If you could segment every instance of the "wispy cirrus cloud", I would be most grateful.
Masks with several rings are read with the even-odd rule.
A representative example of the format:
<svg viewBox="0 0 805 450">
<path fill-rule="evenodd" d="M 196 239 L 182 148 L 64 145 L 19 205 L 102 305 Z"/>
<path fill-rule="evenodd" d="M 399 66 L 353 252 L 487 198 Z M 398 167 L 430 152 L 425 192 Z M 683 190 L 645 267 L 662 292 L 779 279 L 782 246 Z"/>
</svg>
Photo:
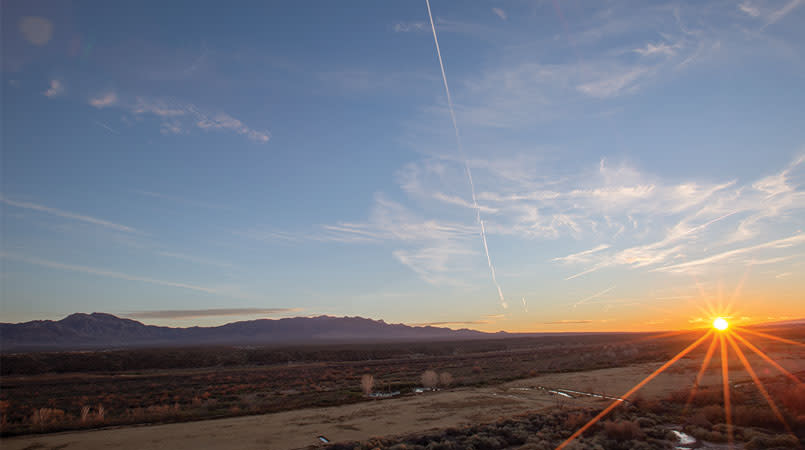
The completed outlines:
<svg viewBox="0 0 805 450">
<path fill-rule="evenodd" d="M 0 195 L 0 202 L 13 207 L 46 213 L 52 215 L 95 225 L 118 231 L 130 233 L 139 233 L 134 228 L 94 217 L 54 208 L 30 202 L 12 200 Z"/>
<path fill-rule="evenodd" d="M 670 45 L 664 42 L 661 42 L 656 44 L 651 43 L 647 43 L 645 47 L 641 48 L 634 49 L 634 52 L 639 54 L 643 56 L 664 55 L 669 57 L 675 55 L 676 51 L 676 45 Z"/>
<path fill-rule="evenodd" d="M 550 325 L 558 325 L 579 324 L 589 324 L 597 322 L 593 320 L 581 320 L 567 319 L 565 320 L 560 320 L 547 322 L 543 322 L 543 324 Z"/>
<path fill-rule="evenodd" d="M 790 0 L 781 6 L 781 2 L 755 1 L 746 0 L 737 5 L 738 10 L 750 17 L 763 23 L 760 28 L 762 30 L 782 20 L 793 11 L 802 4 L 802 0 Z"/>
<path fill-rule="evenodd" d="M 158 199 L 165 200 L 169 202 L 202 208 L 227 210 L 231 208 L 224 205 L 216 203 L 213 203 L 191 199 L 173 195 L 150 191 L 144 190 L 132 190 L 131 192 L 141 195 Z"/>
<path fill-rule="evenodd" d="M 101 109 L 113 106 L 118 103 L 118 98 L 116 93 L 111 91 L 95 96 L 91 97 L 88 101 L 90 105 L 96 108 Z"/>
<path fill-rule="evenodd" d="M 200 257 L 176 252 L 164 251 L 157 251 L 156 253 L 161 256 L 177 259 L 199 264 L 208 265 L 226 268 L 230 268 L 233 267 L 233 264 L 226 262 L 219 261 L 207 258 Z"/>
<path fill-rule="evenodd" d="M 0 252 L 0 258 L 30 264 L 53 269 L 82 273 L 90 275 L 105 277 L 169 287 L 191 290 L 211 294 L 222 294 L 219 290 L 213 288 L 186 283 L 176 282 L 145 277 L 101 269 L 80 265 L 63 263 L 44 259 L 11 253 L 4 252 Z"/>
<path fill-rule="evenodd" d="M 124 316 L 142 319 L 186 319 L 208 317 L 252 316 L 272 317 L 296 313 L 303 311 L 303 308 L 213 308 L 209 309 L 183 310 L 161 310 L 139 311 L 124 313 Z"/>
<path fill-rule="evenodd" d="M 411 326 L 422 327 L 449 327 L 462 326 L 481 325 L 485 325 L 490 323 L 490 321 L 484 320 L 478 320 L 474 321 L 443 321 L 431 322 L 413 323 L 407 324 Z"/>
<path fill-rule="evenodd" d="M 150 116 L 158 120 L 160 124 L 160 131 L 164 134 L 184 134 L 193 129 L 208 131 L 228 131 L 245 137 L 257 143 L 267 143 L 271 137 L 270 132 L 248 126 L 243 122 L 229 114 L 222 112 L 206 112 L 191 103 L 187 103 L 172 99 L 137 96 L 132 98 L 120 96 L 114 91 L 109 91 L 89 99 L 89 104 L 99 109 L 114 107 L 122 109 L 135 116 L 143 117 Z"/>
<path fill-rule="evenodd" d="M 579 306 L 584 304 L 590 301 L 601 297 L 607 294 L 617 287 L 613 285 L 613 286 L 591 295 L 579 300 L 572 305 L 574 309 Z"/>
<path fill-rule="evenodd" d="M 502 20 L 506 21 L 508 17 L 506 12 L 503 9 L 495 7 L 493 9 L 492 7 L 492 12 Z"/>
<path fill-rule="evenodd" d="M 392 28 L 395 32 L 407 32 L 422 31 L 426 29 L 426 23 L 423 21 L 416 21 L 412 22 L 398 22 L 393 25 Z"/>
<path fill-rule="evenodd" d="M 754 245 L 737 248 L 698 259 L 672 265 L 655 268 L 653 271 L 658 272 L 674 272 L 681 273 L 690 271 L 699 267 L 711 265 L 718 262 L 722 262 L 736 257 L 742 255 L 765 249 L 784 249 L 805 244 L 805 234 L 798 234 L 789 237 Z"/>
</svg>

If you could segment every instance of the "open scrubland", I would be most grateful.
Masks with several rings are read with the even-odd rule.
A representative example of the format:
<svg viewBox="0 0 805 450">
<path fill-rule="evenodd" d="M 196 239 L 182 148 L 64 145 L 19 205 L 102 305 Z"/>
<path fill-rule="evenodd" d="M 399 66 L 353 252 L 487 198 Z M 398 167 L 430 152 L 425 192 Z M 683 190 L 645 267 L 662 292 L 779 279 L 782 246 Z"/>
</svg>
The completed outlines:
<svg viewBox="0 0 805 450">
<path fill-rule="evenodd" d="M 623 394 L 697 337 L 694 333 L 658 338 L 648 335 L 623 334 L 617 335 L 579 335 L 420 344 L 369 345 L 359 344 L 318 347 L 259 348 L 151 349 L 104 352 L 3 355 L 2 402 L 4 449 L 37 448 L 302 448 L 324 444 L 316 437 L 326 436 L 332 448 L 489 448 L 554 448 L 617 397 Z M 722 371 L 719 355 L 714 356 L 695 396 L 689 395 L 706 350 L 704 345 L 675 364 L 576 441 L 577 448 L 669 448 L 678 444 L 674 430 L 693 436 L 697 444 L 714 447 L 728 440 L 721 383 Z M 798 448 L 805 433 L 805 388 L 747 350 L 747 356 L 792 432 L 786 430 L 737 358 L 729 359 L 731 402 L 735 442 L 747 448 Z M 805 378 L 805 351 L 800 347 L 762 339 L 752 341 L 796 377 Z M 425 370 L 443 374 L 440 390 L 414 394 L 411 389 L 422 385 Z M 362 393 L 361 377 L 373 375 L 375 392 L 402 392 L 395 398 L 372 399 Z M 801 329 L 776 331 L 778 335 L 800 340 L 805 336 Z"/>
</svg>

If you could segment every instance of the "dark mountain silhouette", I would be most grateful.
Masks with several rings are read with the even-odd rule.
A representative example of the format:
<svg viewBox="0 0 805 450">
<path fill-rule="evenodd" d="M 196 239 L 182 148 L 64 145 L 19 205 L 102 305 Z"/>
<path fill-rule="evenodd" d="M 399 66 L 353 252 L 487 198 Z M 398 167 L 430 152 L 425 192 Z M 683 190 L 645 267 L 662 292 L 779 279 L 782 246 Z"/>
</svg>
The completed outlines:
<svg viewBox="0 0 805 450">
<path fill-rule="evenodd" d="M 174 328 L 154 326 L 104 313 L 76 313 L 58 321 L 44 320 L 13 324 L 0 322 L 0 347 L 3 351 L 100 348 L 142 347 L 146 346 L 240 344 L 265 345 L 284 343 L 368 342 L 379 341 L 460 339 L 489 337 L 494 335 L 466 329 L 458 330 L 428 326 L 416 327 L 357 317 L 335 317 L 329 316 L 264 319 L 237 322 L 215 327 Z"/>
</svg>

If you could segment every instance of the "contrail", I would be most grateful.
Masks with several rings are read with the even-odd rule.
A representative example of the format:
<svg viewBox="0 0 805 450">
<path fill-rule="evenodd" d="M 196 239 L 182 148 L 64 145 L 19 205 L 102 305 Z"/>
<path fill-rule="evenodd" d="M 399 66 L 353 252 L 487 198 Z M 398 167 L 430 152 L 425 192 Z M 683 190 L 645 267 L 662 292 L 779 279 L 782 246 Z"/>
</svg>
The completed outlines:
<svg viewBox="0 0 805 450">
<path fill-rule="evenodd" d="M 482 219 L 480 213 L 480 208 L 477 201 L 471 170 L 464 152 L 457 123 L 451 96 L 441 54 L 436 31 L 429 2 L 429 0 L 426 0 L 426 4 L 433 35 L 442 77 L 448 103 L 448 107 L 454 129 L 457 145 L 460 155 L 464 162 L 465 170 L 471 190 L 473 205 L 476 212 L 476 219 L 480 225 L 483 244 L 492 280 L 496 287 L 498 292 L 501 306 L 505 309 L 509 307 L 505 299 L 501 287 L 496 278 L 496 273 L 489 253 L 484 221 Z"/>
</svg>

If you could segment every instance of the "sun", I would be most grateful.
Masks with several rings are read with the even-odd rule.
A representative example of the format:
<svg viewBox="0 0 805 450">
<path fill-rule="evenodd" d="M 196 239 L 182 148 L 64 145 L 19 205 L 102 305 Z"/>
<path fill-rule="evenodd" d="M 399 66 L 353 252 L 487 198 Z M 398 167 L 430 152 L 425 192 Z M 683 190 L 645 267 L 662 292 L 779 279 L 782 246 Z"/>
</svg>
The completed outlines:
<svg viewBox="0 0 805 450">
<path fill-rule="evenodd" d="M 717 317 L 713 322 L 713 327 L 718 330 L 722 331 L 726 330 L 729 326 L 728 322 L 723 318 L 721 317 Z"/>
</svg>

